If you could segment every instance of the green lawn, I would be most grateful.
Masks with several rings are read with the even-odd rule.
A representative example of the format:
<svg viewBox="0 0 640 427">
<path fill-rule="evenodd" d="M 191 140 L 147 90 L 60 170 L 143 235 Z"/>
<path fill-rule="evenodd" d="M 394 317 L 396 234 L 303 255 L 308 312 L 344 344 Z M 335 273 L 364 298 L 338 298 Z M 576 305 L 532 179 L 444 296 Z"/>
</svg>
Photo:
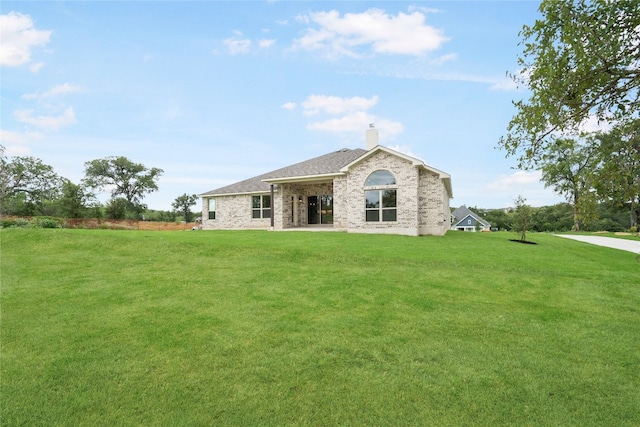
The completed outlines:
<svg viewBox="0 0 640 427">
<path fill-rule="evenodd" d="M 42 229 L 0 229 L 1 268 L 1 425 L 136 426 L 198 425 L 273 426 L 400 425 L 445 426 L 640 426 L 640 265 L 636 254 L 594 246 L 548 235 L 527 235 L 537 246 L 510 242 L 515 234 L 451 232 L 444 237 L 423 237 L 291 232 L 162 232 Z"/>
</svg>

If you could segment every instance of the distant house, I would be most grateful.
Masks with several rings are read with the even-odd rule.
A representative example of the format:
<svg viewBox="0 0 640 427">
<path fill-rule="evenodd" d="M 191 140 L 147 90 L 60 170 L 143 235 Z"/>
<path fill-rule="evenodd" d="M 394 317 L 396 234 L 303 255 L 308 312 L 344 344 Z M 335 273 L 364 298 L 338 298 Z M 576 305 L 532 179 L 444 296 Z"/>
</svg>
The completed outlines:
<svg viewBox="0 0 640 427">
<path fill-rule="evenodd" d="M 491 231 L 491 224 L 484 220 L 478 215 L 463 205 L 455 210 L 452 214 L 451 230 L 476 232 L 479 228 L 482 231 Z"/>
<path fill-rule="evenodd" d="M 450 214 L 449 201 L 452 196 L 451 179 L 449 175 L 426 164 L 421 160 L 378 145 L 378 130 L 372 124 L 366 132 L 366 149 L 343 149 L 201 194 L 202 202 L 202 229 L 269 229 L 276 230 L 317 227 L 360 233 L 379 233 L 413 235 L 444 235 L 450 227 Z"/>
</svg>

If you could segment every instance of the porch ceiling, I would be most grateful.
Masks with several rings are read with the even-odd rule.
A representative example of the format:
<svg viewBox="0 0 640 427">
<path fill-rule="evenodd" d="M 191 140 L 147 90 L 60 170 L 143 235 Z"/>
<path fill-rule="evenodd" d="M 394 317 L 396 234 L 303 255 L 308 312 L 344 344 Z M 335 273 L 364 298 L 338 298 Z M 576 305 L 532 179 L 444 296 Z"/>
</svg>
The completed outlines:
<svg viewBox="0 0 640 427">
<path fill-rule="evenodd" d="M 271 184 L 301 183 L 328 183 L 332 182 L 335 177 L 345 175 L 342 173 L 337 174 L 314 175 L 304 176 L 289 177 L 279 178 L 272 178 L 264 179 L 261 181 Z"/>
</svg>

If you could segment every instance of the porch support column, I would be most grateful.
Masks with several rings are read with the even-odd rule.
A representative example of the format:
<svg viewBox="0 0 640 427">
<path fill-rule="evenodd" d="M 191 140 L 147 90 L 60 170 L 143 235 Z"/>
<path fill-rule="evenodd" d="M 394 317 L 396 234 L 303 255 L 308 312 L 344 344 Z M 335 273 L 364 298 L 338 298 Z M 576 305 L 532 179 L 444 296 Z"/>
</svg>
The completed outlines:
<svg viewBox="0 0 640 427">
<path fill-rule="evenodd" d="M 274 208 L 275 201 L 274 203 L 274 186 L 272 183 L 270 186 L 270 196 L 271 200 L 270 211 L 270 225 L 273 230 L 275 224 L 274 213 L 275 209 Z"/>
</svg>

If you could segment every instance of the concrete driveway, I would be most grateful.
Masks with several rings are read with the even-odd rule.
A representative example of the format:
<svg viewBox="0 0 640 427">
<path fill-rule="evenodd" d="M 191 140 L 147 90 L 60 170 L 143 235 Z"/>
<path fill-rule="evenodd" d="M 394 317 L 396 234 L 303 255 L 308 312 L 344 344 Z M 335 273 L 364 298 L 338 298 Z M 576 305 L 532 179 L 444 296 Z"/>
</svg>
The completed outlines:
<svg viewBox="0 0 640 427">
<path fill-rule="evenodd" d="M 640 240 L 632 240 L 622 239 L 600 236 L 571 235 L 560 235 L 556 234 L 556 236 L 575 240 L 597 245 L 631 252 L 640 254 Z"/>
</svg>

